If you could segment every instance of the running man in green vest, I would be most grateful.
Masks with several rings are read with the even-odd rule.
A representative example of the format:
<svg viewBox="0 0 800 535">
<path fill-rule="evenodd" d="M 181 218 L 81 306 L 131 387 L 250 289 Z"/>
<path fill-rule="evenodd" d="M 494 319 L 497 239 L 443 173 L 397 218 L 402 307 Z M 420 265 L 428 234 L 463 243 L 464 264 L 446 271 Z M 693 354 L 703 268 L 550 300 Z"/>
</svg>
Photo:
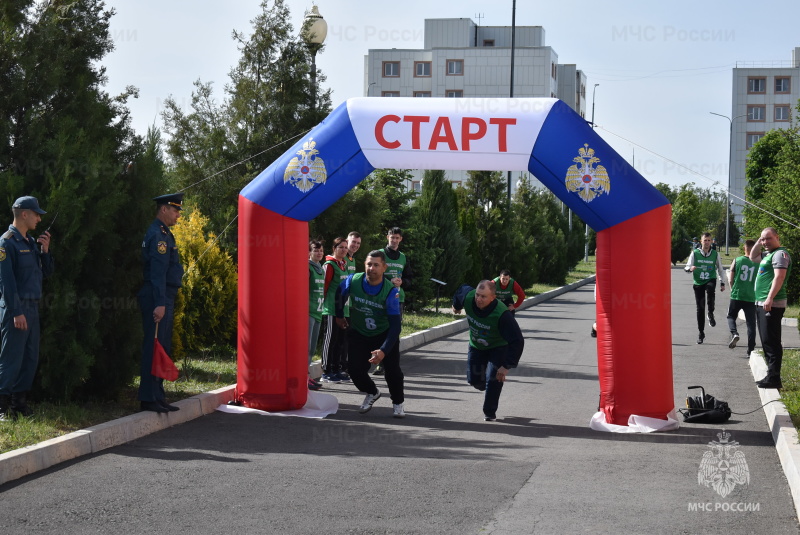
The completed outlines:
<svg viewBox="0 0 800 535">
<path fill-rule="evenodd" d="M 498 277 L 494 279 L 496 287 L 496 293 L 497 299 L 508 307 L 513 315 L 516 310 L 523 302 L 525 298 L 525 293 L 521 286 L 511 277 L 510 270 L 504 268 Z M 514 294 L 517 298 L 516 303 L 514 301 Z"/>
<path fill-rule="evenodd" d="M 757 383 L 759 388 L 782 388 L 781 371 L 783 351 L 781 337 L 781 325 L 787 302 L 786 285 L 791 267 L 791 259 L 786 249 L 780 246 L 780 240 L 775 228 L 769 227 L 763 230 L 758 241 L 750 253 L 750 259 L 759 264 L 755 285 L 756 316 L 762 347 L 767 365 L 767 375 Z"/>
<path fill-rule="evenodd" d="M 392 227 L 387 234 L 387 246 L 382 250 L 385 256 L 387 266 L 386 275 L 399 292 L 399 297 L 401 316 L 405 300 L 405 291 L 411 287 L 412 272 L 407 256 L 399 251 L 399 246 L 403 239 L 402 230 L 398 227 Z M 382 365 L 378 365 L 373 373 L 375 375 L 384 375 L 384 368 Z"/>
<path fill-rule="evenodd" d="M 384 253 L 380 249 L 369 252 L 365 262 L 365 272 L 349 275 L 339 286 L 336 293 L 336 322 L 344 330 L 347 326 L 349 371 L 352 382 L 366 396 L 359 409 L 359 413 L 367 413 L 382 395 L 369 374 L 370 364 L 383 364 L 385 371 L 385 377 L 393 405 L 393 417 L 400 418 L 405 417 L 404 398 L 404 376 L 400 366 L 399 339 L 401 327 L 398 289 L 383 277 L 387 267 Z M 344 317 L 344 303 L 350 298 L 350 313 L 349 320 Z"/>
<path fill-rule="evenodd" d="M 517 321 L 504 304 L 498 301 L 494 281 L 482 280 L 475 289 L 469 292 L 462 300 L 458 293 L 454 298 L 453 307 L 455 311 L 465 310 L 469 326 L 470 336 L 467 358 L 467 382 L 479 391 L 485 391 L 483 410 L 485 421 L 495 421 L 501 392 L 509 370 L 516 367 L 521 357 L 524 346 L 524 339 Z"/>
<path fill-rule="evenodd" d="M 711 247 L 712 241 L 711 234 L 706 232 L 701 236 L 701 248 L 692 250 L 684 270 L 693 273 L 693 287 L 695 296 L 697 313 L 698 335 L 697 344 L 702 344 L 705 337 L 704 331 L 705 319 L 707 318 L 710 326 L 715 328 L 716 324 L 714 315 L 715 307 L 715 288 L 718 273 L 720 281 L 720 292 L 724 291 L 724 273 L 718 252 Z M 708 302 L 708 314 L 705 313 L 706 301 Z"/>
<path fill-rule="evenodd" d="M 731 338 L 729 342 L 729 348 L 734 349 L 740 338 L 736 324 L 736 320 L 740 310 L 744 313 L 747 329 L 747 358 L 755 347 L 756 325 L 755 296 L 754 289 L 757 264 L 748 258 L 756 240 L 746 240 L 744 247 L 744 256 L 736 257 L 731 264 L 728 274 L 728 278 L 730 285 L 730 300 L 727 317 Z"/>
</svg>

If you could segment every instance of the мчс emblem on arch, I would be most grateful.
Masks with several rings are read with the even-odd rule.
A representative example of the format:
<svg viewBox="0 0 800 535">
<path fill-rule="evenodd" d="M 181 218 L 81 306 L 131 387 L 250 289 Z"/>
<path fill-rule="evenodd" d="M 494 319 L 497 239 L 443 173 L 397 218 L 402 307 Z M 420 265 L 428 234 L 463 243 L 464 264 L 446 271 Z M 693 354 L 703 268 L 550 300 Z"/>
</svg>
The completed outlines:
<svg viewBox="0 0 800 535">
<path fill-rule="evenodd" d="M 284 175 L 284 183 L 288 182 L 297 187 L 301 192 L 305 193 L 311 190 L 315 184 L 324 184 L 327 178 L 327 174 L 324 161 L 318 156 L 319 152 L 316 148 L 316 141 L 310 140 L 303 144 L 303 148 L 296 152 L 297 156 L 293 157 L 287 166 Z"/>
<path fill-rule="evenodd" d="M 748 466 L 743 452 L 738 451 L 739 443 L 731 440 L 731 435 L 723 429 L 717 436 L 719 440 L 708 443 L 709 450 L 704 453 L 698 472 L 698 484 L 713 488 L 723 499 L 733 491 L 736 485 L 744 485 L 749 484 L 750 476 Z"/>
<path fill-rule="evenodd" d="M 584 147 L 579 149 L 579 155 L 572 159 L 577 163 L 568 169 L 565 181 L 566 186 L 569 191 L 576 192 L 586 202 L 590 202 L 596 197 L 603 193 L 610 194 L 610 180 L 606 169 L 600 165 L 594 165 L 601 161 L 594 154 L 594 149 L 589 148 L 588 144 L 584 144 Z"/>
</svg>

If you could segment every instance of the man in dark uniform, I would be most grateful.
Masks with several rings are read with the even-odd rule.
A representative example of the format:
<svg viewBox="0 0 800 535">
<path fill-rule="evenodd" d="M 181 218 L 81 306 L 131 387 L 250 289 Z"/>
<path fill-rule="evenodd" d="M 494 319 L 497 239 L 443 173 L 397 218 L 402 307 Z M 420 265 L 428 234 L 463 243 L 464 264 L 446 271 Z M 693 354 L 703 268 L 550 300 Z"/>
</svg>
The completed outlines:
<svg viewBox="0 0 800 535">
<path fill-rule="evenodd" d="M 138 295 L 139 303 L 142 315 L 144 337 L 140 372 L 141 376 L 138 398 L 141 403 L 141 409 L 160 413 L 179 410 L 177 406 L 170 405 L 166 402 L 162 379 L 151 374 L 156 325 L 158 325 L 158 339 L 167 354 L 171 354 L 171 344 L 173 325 L 175 300 L 178 290 L 181 286 L 184 271 L 180 262 L 178 250 L 175 239 L 169 228 L 176 224 L 181 215 L 183 193 L 176 193 L 157 197 L 153 199 L 157 204 L 156 218 L 149 227 L 142 243 L 143 278 L 144 283 Z"/>
<path fill-rule="evenodd" d="M 40 333 L 39 316 L 39 303 L 42 293 L 42 278 L 53 273 L 53 259 L 49 252 L 50 234 L 46 231 L 36 240 L 29 234 L 41 220 L 41 214 L 45 214 L 34 197 L 26 196 L 16 200 L 12 208 L 14 219 L 7 232 L 0 237 L 0 318 L 2 337 L 2 346 L 0 350 L 0 421 L 11 419 L 17 415 L 28 416 L 33 412 L 27 405 L 26 394 L 31 389 L 38 362 Z"/>
<path fill-rule="evenodd" d="M 497 300 L 495 281 L 483 280 L 472 290 L 464 296 L 462 287 L 454 299 L 453 306 L 455 312 L 459 313 L 462 308 L 466 311 L 470 332 L 470 338 L 467 357 L 467 382 L 479 391 L 485 391 L 483 410 L 485 421 L 495 421 L 499 400 L 507 374 L 518 365 L 524 346 L 524 339 L 517 321 L 504 304 Z"/>
</svg>

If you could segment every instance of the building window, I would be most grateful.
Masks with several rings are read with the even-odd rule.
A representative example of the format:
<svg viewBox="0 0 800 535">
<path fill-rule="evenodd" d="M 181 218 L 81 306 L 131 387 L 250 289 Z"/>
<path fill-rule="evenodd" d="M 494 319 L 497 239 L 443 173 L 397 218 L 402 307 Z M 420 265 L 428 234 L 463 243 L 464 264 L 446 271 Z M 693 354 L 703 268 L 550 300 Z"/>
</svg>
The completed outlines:
<svg viewBox="0 0 800 535">
<path fill-rule="evenodd" d="M 762 78 L 748 78 L 748 94 L 765 93 L 766 83 L 766 78 L 760 77 Z"/>
<path fill-rule="evenodd" d="M 495 45 L 495 40 L 493 39 L 487 39 L 483 40 L 483 46 L 486 47 L 494 47 Z"/>
<path fill-rule="evenodd" d="M 759 141 L 764 135 L 763 131 L 759 133 L 751 132 L 746 133 L 746 149 L 751 149 L 755 143 Z"/>
<path fill-rule="evenodd" d="M 554 80 L 557 79 L 557 67 L 555 63 L 553 62 L 551 62 L 551 76 Z"/>
<path fill-rule="evenodd" d="M 412 191 L 416 193 L 421 193 L 421 190 L 422 186 L 421 181 L 412 181 Z"/>
<path fill-rule="evenodd" d="M 748 122 L 759 121 L 765 121 L 766 115 L 766 107 L 763 105 L 757 105 L 753 106 L 748 106 L 747 113 L 747 118 Z"/>
<path fill-rule="evenodd" d="M 447 75 L 463 75 L 463 60 L 447 60 Z"/>
<path fill-rule="evenodd" d="M 447 90 L 446 93 L 446 97 L 449 98 L 459 98 L 463 97 L 463 90 Z"/>
<path fill-rule="evenodd" d="M 790 105 L 775 105 L 775 116 L 774 121 L 790 121 Z"/>
<path fill-rule="evenodd" d="M 383 62 L 383 77 L 400 77 L 400 62 Z"/>
<path fill-rule="evenodd" d="M 775 82 L 775 93 L 790 93 L 790 78 L 786 77 L 782 77 L 780 78 L 776 77 Z"/>
<path fill-rule="evenodd" d="M 383 97 L 398 97 L 400 96 L 400 92 L 398 91 L 383 91 L 382 94 Z"/>
<path fill-rule="evenodd" d="M 414 77 L 431 77 L 431 62 L 415 62 L 414 65 L 415 72 Z"/>
<path fill-rule="evenodd" d="M 414 97 L 430 97 L 432 96 L 430 91 L 415 91 L 414 93 Z"/>
</svg>

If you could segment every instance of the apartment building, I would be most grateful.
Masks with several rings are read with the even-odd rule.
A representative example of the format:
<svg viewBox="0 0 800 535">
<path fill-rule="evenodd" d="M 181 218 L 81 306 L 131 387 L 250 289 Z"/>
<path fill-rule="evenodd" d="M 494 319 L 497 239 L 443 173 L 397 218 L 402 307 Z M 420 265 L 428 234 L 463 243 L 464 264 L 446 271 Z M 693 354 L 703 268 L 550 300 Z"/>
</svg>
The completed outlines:
<svg viewBox="0 0 800 535">
<path fill-rule="evenodd" d="M 796 47 L 792 52 L 792 61 L 778 61 L 766 63 L 752 63 L 738 62 L 733 71 L 730 149 L 732 170 L 731 175 L 731 191 L 734 217 L 737 223 L 741 222 L 744 195 L 746 183 L 745 168 L 750 148 L 770 130 L 790 126 L 800 95 L 800 47 Z"/>
<path fill-rule="evenodd" d="M 511 97 L 511 72 L 512 34 L 510 26 L 479 26 L 470 18 L 426 19 L 424 23 L 424 49 L 370 49 L 365 57 L 365 97 L 423 97 L 468 98 Z M 551 97 L 560 98 L 582 116 L 586 116 L 586 75 L 574 64 L 559 64 L 557 52 L 545 43 L 545 30 L 540 26 L 516 26 L 515 31 L 513 97 Z M 454 186 L 464 182 L 467 176 L 466 172 L 448 170 L 447 174 Z M 420 191 L 422 171 L 415 171 L 411 188 Z"/>
</svg>

